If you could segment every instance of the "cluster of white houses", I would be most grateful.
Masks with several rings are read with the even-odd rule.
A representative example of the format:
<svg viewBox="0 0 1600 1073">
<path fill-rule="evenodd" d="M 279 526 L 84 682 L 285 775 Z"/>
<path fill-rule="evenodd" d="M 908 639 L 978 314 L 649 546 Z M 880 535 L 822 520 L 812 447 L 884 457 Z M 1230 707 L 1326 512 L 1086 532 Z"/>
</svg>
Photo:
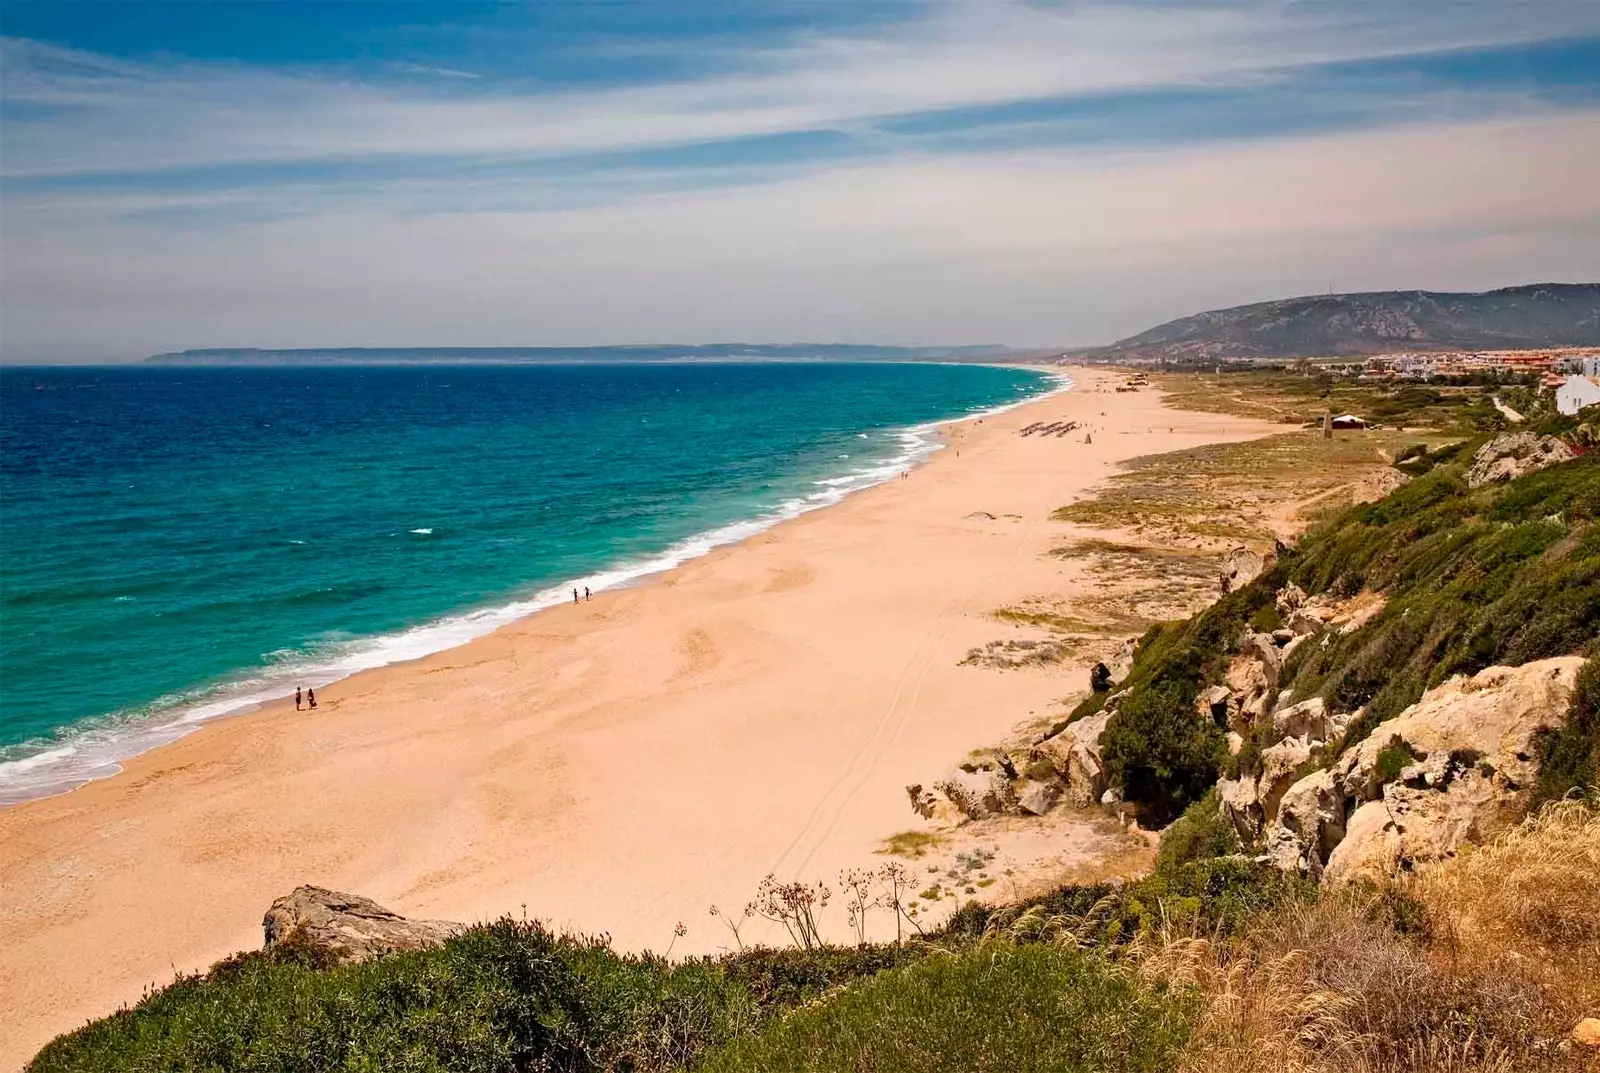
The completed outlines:
<svg viewBox="0 0 1600 1073">
<path fill-rule="evenodd" d="M 1570 415 L 1590 406 L 1600 404 L 1600 348 L 1583 347 L 1535 350 L 1403 353 L 1380 355 L 1364 360 L 1358 375 L 1365 380 L 1412 379 L 1425 380 L 1482 374 L 1530 374 L 1538 376 L 1542 385 L 1554 392 L 1558 412 Z"/>
</svg>

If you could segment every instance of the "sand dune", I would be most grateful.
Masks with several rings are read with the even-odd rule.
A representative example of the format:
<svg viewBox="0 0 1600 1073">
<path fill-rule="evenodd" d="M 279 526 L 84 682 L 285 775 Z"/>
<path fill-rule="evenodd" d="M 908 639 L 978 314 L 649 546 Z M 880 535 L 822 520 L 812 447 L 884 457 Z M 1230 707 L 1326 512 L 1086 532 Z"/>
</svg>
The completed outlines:
<svg viewBox="0 0 1600 1073">
<path fill-rule="evenodd" d="M 562 926 L 611 933 L 621 946 L 665 948 L 677 920 L 690 927 L 678 950 L 714 950 L 727 938 L 706 915 L 708 905 L 743 906 L 763 875 L 833 878 L 841 868 L 869 864 L 883 837 L 914 824 L 903 790 L 1082 686 L 1082 668 L 1069 664 L 1009 671 L 959 665 L 964 653 L 1001 635 L 991 611 L 1031 595 L 1089 584 L 1074 563 L 1044 556 L 1061 531 L 1047 516 L 1135 455 L 1263 434 L 1273 427 L 1243 419 L 1162 410 L 1154 393 L 1109 394 L 1106 373 L 1078 371 L 1079 389 L 951 430 L 952 447 L 915 472 L 633 588 L 545 612 L 460 648 L 327 687 L 314 714 L 281 705 L 221 722 L 127 764 L 124 774 L 57 798 L 0 811 L 0 1066 L 17 1065 L 52 1035 L 137 998 L 143 988 L 260 942 L 259 917 L 272 898 L 305 881 L 367 894 L 405 914 L 466 920 L 525 910 Z M 1028 424 L 1077 420 L 1094 438 L 1017 435 Z"/>
</svg>

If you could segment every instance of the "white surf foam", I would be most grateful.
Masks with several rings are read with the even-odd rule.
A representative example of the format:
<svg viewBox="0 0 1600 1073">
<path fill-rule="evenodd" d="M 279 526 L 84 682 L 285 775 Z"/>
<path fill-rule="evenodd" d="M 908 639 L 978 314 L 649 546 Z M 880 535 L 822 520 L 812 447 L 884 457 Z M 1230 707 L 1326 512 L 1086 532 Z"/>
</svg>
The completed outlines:
<svg viewBox="0 0 1600 1073">
<path fill-rule="evenodd" d="M 207 691 L 162 698 L 139 712 L 123 713 L 77 728 L 61 742 L 36 742 L 8 748 L 8 752 L 38 748 L 12 760 L 0 761 L 0 806 L 56 795 L 120 772 L 123 760 L 181 738 L 208 720 L 258 709 L 263 704 L 292 696 L 296 687 L 322 688 L 360 672 L 417 659 L 464 644 L 539 611 L 570 601 L 574 587 L 599 592 L 626 586 L 767 530 L 783 522 L 842 501 L 847 495 L 898 477 L 944 448 L 941 430 L 964 421 L 979 420 L 1072 388 L 1072 378 L 1056 372 L 1052 388 L 1003 404 L 893 432 L 899 450 L 849 473 L 812 482 L 818 490 L 789 500 L 758 516 L 724 525 L 682 540 L 655 555 L 618 564 L 589 575 L 565 580 L 503 605 L 457 614 L 393 634 L 333 642 L 317 654 L 282 653 L 283 659 L 255 675 Z M 410 532 L 428 536 L 433 530 L 418 528 Z"/>
</svg>

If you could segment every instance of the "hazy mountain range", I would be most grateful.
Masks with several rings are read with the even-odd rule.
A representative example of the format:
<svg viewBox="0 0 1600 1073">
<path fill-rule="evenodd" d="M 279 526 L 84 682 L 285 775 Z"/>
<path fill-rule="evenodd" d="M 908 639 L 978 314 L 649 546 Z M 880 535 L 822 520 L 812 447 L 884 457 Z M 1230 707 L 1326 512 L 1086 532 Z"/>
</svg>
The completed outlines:
<svg viewBox="0 0 1600 1073">
<path fill-rule="evenodd" d="M 1406 350 L 1504 349 L 1552 346 L 1600 346 L 1600 283 L 1562 284 L 1528 284 L 1479 293 L 1388 291 L 1298 297 L 1208 311 L 1170 321 L 1107 346 L 1068 351 L 1073 360 L 1279 358 L 1359 355 Z M 999 344 L 929 347 L 846 344 L 778 344 L 716 343 L 557 347 L 441 348 L 196 349 L 154 355 L 149 363 L 196 365 L 254 365 L 490 362 L 521 363 L 593 361 L 771 360 L 970 361 L 1056 357 L 1059 350 L 1015 349 Z"/>
<path fill-rule="evenodd" d="M 1278 358 L 1359 355 L 1408 350 L 1507 349 L 1581 345 L 1600 346 L 1600 283 L 1532 284 L 1478 293 L 1387 291 L 1298 297 L 1210 311 L 1176 319 L 1107 346 L 1081 352 L 1086 357 L 1114 360 L 1132 358 L 1178 360 L 1235 357 Z"/>
</svg>

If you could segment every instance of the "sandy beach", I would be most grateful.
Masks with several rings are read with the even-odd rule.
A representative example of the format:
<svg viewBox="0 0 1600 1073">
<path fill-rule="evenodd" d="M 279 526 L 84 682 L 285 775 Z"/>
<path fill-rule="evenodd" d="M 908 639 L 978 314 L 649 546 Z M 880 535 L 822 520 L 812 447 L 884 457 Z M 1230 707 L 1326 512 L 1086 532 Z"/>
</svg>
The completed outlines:
<svg viewBox="0 0 1600 1073">
<path fill-rule="evenodd" d="M 1164 410 L 1156 393 L 1112 394 L 1110 373 L 1076 370 L 1077 389 L 951 429 L 951 447 L 911 473 L 636 586 L 544 612 L 465 646 L 330 685 L 313 713 L 284 703 L 218 722 L 126 764 L 122 775 L 0 814 L 0 1068 L 17 1067 L 53 1035 L 136 999 L 146 987 L 260 944 L 260 917 L 272 899 L 305 882 L 365 894 L 405 914 L 467 921 L 524 911 L 563 928 L 609 932 L 620 947 L 665 949 L 679 920 L 689 927 L 675 951 L 713 952 L 728 940 L 706 908 L 744 905 L 764 875 L 831 879 L 843 868 L 871 865 L 884 837 L 917 825 L 903 791 L 1084 686 L 1081 663 L 1012 670 L 960 665 L 966 652 L 1017 629 L 991 617 L 997 607 L 1090 584 L 1073 560 L 1046 556 L 1067 529 L 1048 518 L 1132 456 L 1266 434 L 1282 427 L 1234 417 Z M 1029 423 L 1065 420 L 1091 425 L 1094 438 L 1018 436 Z"/>
</svg>

